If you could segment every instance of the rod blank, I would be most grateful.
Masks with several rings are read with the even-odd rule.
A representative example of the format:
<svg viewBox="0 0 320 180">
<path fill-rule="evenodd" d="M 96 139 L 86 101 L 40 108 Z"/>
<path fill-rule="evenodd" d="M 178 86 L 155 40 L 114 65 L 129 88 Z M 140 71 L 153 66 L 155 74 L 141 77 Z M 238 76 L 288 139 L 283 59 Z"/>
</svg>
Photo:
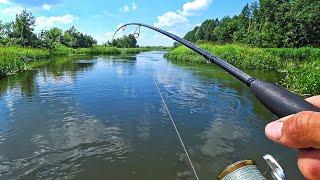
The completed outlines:
<svg viewBox="0 0 320 180">
<path fill-rule="evenodd" d="M 114 36 L 121 29 L 127 26 L 133 25 L 146 27 L 150 29 L 154 30 L 171 38 L 182 44 L 201 55 L 210 62 L 215 64 L 222 68 L 233 76 L 235 77 L 244 83 L 248 86 L 255 80 L 250 76 L 232 65 L 213 55 L 207 51 L 196 46 L 192 43 L 179 37 L 175 35 L 158 28 L 144 24 L 138 23 L 129 23 L 122 26 L 115 32 Z"/>
<path fill-rule="evenodd" d="M 320 109 L 309 103 L 299 96 L 295 94 L 280 86 L 275 85 L 270 83 L 255 79 L 249 75 L 218 57 L 215 56 L 205 50 L 198 47 L 192 43 L 177 36 L 161 29 L 151 26 L 139 23 L 129 23 L 122 26 L 115 32 L 114 37 L 118 31 L 126 26 L 135 25 L 139 27 L 141 26 L 149 28 L 173 39 L 189 48 L 197 53 L 201 55 L 210 62 L 216 64 L 230 74 L 238 79 L 249 87 L 251 91 L 262 104 L 274 114 L 281 118 L 290 115 L 298 113 L 304 111 L 313 111 L 320 112 Z"/>
</svg>

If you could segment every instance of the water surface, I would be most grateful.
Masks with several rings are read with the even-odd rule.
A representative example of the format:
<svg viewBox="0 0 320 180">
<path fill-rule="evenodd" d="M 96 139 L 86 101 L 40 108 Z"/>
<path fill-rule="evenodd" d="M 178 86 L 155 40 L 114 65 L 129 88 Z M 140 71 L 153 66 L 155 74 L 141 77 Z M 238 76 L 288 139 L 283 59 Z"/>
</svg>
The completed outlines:
<svg viewBox="0 0 320 180">
<path fill-rule="evenodd" d="M 171 112 L 201 179 L 215 179 L 218 172 L 233 162 L 244 159 L 253 159 L 263 166 L 262 156 L 268 153 L 277 158 L 288 174 L 289 179 L 300 179 L 295 160 L 296 152 L 282 147 L 267 140 L 264 134 L 264 126 L 275 117 L 255 100 L 247 88 L 237 80 L 215 67 L 192 66 L 172 63 L 163 58 L 164 52 L 148 52 L 129 57 L 70 57 L 58 58 L 42 68 L 6 78 L 0 81 L 0 179 L 150 179 L 194 179 L 193 175 L 156 87 L 156 81 Z M 277 75 L 268 73 L 247 72 L 271 81 L 276 81 Z"/>
</svg>

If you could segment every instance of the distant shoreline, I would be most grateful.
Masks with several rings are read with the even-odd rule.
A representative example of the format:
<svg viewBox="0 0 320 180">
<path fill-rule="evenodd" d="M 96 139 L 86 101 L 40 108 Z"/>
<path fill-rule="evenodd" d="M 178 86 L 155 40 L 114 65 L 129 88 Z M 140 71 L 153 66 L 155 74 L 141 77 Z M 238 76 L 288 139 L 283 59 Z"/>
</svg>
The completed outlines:
<svg viewBox="0 0 320 180">
<path fill-rule="evenodd" d="M 31 70 L 35 67 L 39 67 L 43 62 L 41 61 L 50 59 L 54 56 L 61 55 L 119 55 L 123 54 L 125 55 L 129 54 L 133 54 L 145 51 L 158 50 L 165 50 L 169 48 L 163 47 L 152 47 L 130 48 L 120 48 L 105 46 L 95 46 L 91 48 L 80 48 L 76 49 L 70 48 L 64 46 L 60 46 L 52 50 L 44 49 L 33 48 L 14 46 L 0 46 L 0 77 L 4 77 L 10 75 L 15 74 L 19 72 L 27 70 Z"/>
</svg>

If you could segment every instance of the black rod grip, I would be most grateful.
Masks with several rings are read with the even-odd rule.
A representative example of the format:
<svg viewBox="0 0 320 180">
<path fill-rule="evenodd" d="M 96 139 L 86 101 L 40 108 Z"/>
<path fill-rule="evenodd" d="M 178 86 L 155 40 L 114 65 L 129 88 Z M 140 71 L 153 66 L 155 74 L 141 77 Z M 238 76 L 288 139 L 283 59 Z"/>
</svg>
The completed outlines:
<svg viewBox="0 0 320 180">
<path fill-rule="evenodd" d="M 253 93 L 259 101 L 273 113 L 279 117 L 280 118 L 290 115 L 298 113 L 304 111 L 309 111 L 320 112 L 319 108 L 304 100 L 304 99 L 297 95 L 280 86 L 275 85 L 270 83 L 259 80 L 256 80 L 251 83 L 250 88 Z"/>
</svg>

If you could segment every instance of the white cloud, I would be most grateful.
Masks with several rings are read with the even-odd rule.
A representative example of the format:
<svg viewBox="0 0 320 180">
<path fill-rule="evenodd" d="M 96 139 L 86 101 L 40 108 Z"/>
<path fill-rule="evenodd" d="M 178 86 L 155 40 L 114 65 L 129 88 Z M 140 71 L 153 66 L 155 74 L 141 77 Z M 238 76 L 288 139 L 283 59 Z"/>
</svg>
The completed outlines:
<svg viewBox="0 0 320 180">
<path fill-rule="evenodd" d="M 2 13 L 7 16 L 12 17 L 13 17 L 17 14 L 20 14 L 23 10 L 24 8 L 22 6 L 18 5 L 10 7 L 9 7 L 2 10 Z"/>
<path fill-rule="evenodd" d="M 162 15 L 156 18 L 159 20 L 155 23 L 154 22 L 154 26 L 159 27 L 171 27 L 177 24 L 186 23 L 190 21 L 183 15 L 181 11 L 173 12 L 174 11 L 169 11 Z"/>
<path fill-rule="evenodd" d="M 0 4 L 9 4 L 9 0 L 0 0 Z"/>
<path fill-rule="evenodd" d="M 50 11 L 52 7 L 51 5 L 47 4 L 43 4 L 42 8 L 45 10 Z"/>
<path fill-rule="evenodd" d="M 121 10 L 121 11 L 125 12 L 129 12 L 130 10 L 129 6 L 126 4 L 125 4 Z"/>
<path fill-rule="evenodd" d="M 189 16 L 191 16 L 195 15 L 195 13 L 200 11 L 205 10 L 209 7 L 212 1 L 213 0 L 193 0 L 193 1 L 185 3 L 182 8 L 182 10 L 172 11 L 167 12 L 162 15 L 157 17 L 157 22 L 153 24 L 155 25 L 153 26 L 160 27 L 170 27 L 174 26 L 178 24 L 188 24 L 189 20 L 188 19 Z"/>
<path fill-rule="evenodd" d="M 70 14 L 67 14 L 63 16 L 53 16 L 49 17 L 41 16 L 37 18 L 36 19 L 36 25 L 37 29 L 47 29 L 60 24 L 69 24 L 73 23 L 76 19 L 77 18 Z"/>
<path fill-rule="evenodd" d="M 132 10 L 133 11 L 135 11 L 138 7 L 136 3 L 134 1 L 131 6 L 131 7 L 127 4 L 125 4 L 121 9 L 120 7 L 120 11 L 124 12 L 128 12 Z"/>
<path fill-rule="evenodd" d="M 102 44 L 108 41 L 111 41 L 113 36 L 114 36 L 115 31 L 119 28 L 125 24 L 123 23 L 121 23 L 117 25 L 116 29 L 112 32 L 107 32 L 103 35 L 105 36 L 101 38 L 98 38 L 98 43 L 101 44 Z M 125 33 L 125 29 L 121 29 L 123 30 L 118 31 L 115 38 L 118 38 L 123 36 L 124 34 L 125 36 L 126 31 Z"/>
<path fill-rule="evenodd" d="M 136 10 L 137 8 L 137 6 L 135 2 L 133 2 L 132 5 L 132 10 Z"/>
<path fill-rule="evenodd" d="M 194 13 L 195 13 L 202 10 L 206 10 L 210 5 L 212 1 L 213 0 L 193 0 L 195 1 L 185 3 L 183 6 L 183 14 L 187 16 L 194 15 Z"/>
</svg>

